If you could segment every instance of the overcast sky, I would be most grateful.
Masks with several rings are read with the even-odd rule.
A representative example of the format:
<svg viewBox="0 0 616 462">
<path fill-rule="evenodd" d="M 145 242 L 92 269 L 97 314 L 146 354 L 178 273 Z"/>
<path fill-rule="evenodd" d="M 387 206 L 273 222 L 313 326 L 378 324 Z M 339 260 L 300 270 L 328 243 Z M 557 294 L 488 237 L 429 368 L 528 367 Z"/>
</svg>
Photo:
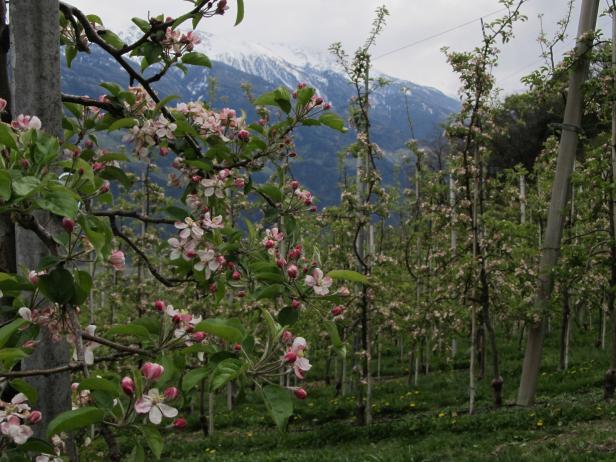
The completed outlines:
<svg viewBox="0 0 616 462">
<path fill-rule="evenodd" d="M 440 49 L 445 46 L 461 51 L 470 49 L 479 43 L 481 35 L 479 20 L 454 31 L 380 58 L 383 54 L 487 15 L 502 7 L 496 0 L 246 0 L 246 18 L 240 26 L 233 27 L 235 16 L 235 0 L 229 0 L 230 9 L 225 16 L 212 18 L 200 24 L 199 29 L 223 36 L 238 35 L 243 39 L 264 43 L 281 42 L 310 49 L 324 51 L 332 42 L 341 41 L 347 49 L 353 50 L 362 43 L 369 30 L 375 7 L 384 3 L 391 12 L 388 23 L 373 52 L 375 66 L 387 74 L 437 88 L 451 95 L 456 94 L 459 82 L 448 66 Z M 567 0 L 528 0 L 522 9 L 528 20 L 515 26 L 515 39 L 503 47 L 502 60 L 496 72 L 498 85 L 508 93 L 522 88 L 519 78 L 542 63 L 537 39 L 540 29 L 538 14 L 542 13 L 545 31 L 550 35 L 556 28 L 555 23 L 565 15 Z M 82 8 L 85 12 L 98 14 L 109 28 L 115 29 L 128 27 L 132 16 L 147 17 L 149 11 L 154 15 L 164 12 L 175 17 L 191 5 L 181 0 L 71 0 L 74 5 Z M 575 9 L 569 29 L 569 40 L 556 50 L 562 53 L 573 46 L 581 0 L 576 0 Z M 599 26 L 609 35 L 610 18 L 599 18 Z M 493 15 L 485 19 L 492 19 L 498 16 Z M 606 1 L 601 0 L 603 10 Z"/>
</svg>

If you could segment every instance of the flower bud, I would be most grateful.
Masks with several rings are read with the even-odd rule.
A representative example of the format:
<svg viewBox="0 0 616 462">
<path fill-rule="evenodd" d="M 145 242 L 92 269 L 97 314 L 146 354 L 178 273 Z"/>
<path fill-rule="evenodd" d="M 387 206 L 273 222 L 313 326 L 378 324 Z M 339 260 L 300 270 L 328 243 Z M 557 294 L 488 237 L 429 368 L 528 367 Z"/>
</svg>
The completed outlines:
<svg viewBox="0 0 616 462">
<path fill-rule="evenodd" d="M 110 188 L 110 184 L 109 181 L 105 180 L 99 189 L 100 193 L 104 193 L 102 194 L 109 192 Z"/>
<path fill-rule="evenodd" d="M 235 343 L 233 347 L 233 348 L 235 351 L 239 351 L 243 348 L 242 347 L 240 343 Z"/>
<path fill-rule="evenodd" d="M 294 336 L 293 335 L 290 331 L 286 330 L 285 330 L 281 336 L 281 341 L 284 343 L 289 343 L 293 340 Z"/>
<path fill-rule="evenodd" d="M 142 374 L 146 379 L 151 380 L 157 380 L 163 375 L 164 371 L 164 367 L 159 364 L 150 362 L 146 362 L 141 369 Z"/>
<path fill-rule="evenodd" d="M 163 147 L 165 146 L 159 148 L 161 157 L 165 157 L 170 153 L 170 149 L 167 147 Z"/>
<path fill-rule="evenodd" d="M 292 264 L 287 267 L 287 274 L 290 279 L 294 279 L 297 278 L 298 274 L 298 268 L 296 265 Z"/>
<path fill-rule="evenodd" d="M 110 256 L 108 261 L 111 265 L 116 271 L 120 271 L 124 270 L 125 266 L 125 258 L 124 253 L 120 250 L 115 250 Z"/>
<path fill-rule="evenodd" d="M 245 186 L 245 181 L 243 178 L 239 177 L 238 177 L 234 179 L 234 184 L 237 189 L 243 189 Z"/>
<path fill-rule="evenodd" d="M 339 305 L 332 308 L 331 312 L 332 316 L 339 316 L 344 312 L 344 308 L 341 306 Z"/>
<path fill-rule="evenodd" d="M 121 387 L 125 394 L 129 396 L 133 395 L 135 391 L 135 384 L 132 378 L 127 376 L 125 376 L 121 381 Z"/>
<path fill-rule="evenodd" d="M 296 353 L 292 351 L 288 351 L 283 357 L 283 360 L 288 363 L 293 363 L 295 362 L 297 358 L 297 354 Z"/>
<path fill-rule="evenodd" d="M 300 309 L 301 307 L 301 302 L 299 300 L 295 299 L 293 299 L 291 303 L 291 307 L 296 310 Z"/>
<path fill-rule="evenodd" d="M 294 191 L 298 189 L 300 185 L 299 181 L 295 180 L 292 180 L 290 184 L 291 187 Z"/>
<path fill-rule="evenodd" d="M 28 279 L 31 284 L 36 285 L 39 281 L 39 273 L 33 270 L 30 270 L 28 274 Z"/>
<path fill-rule="evenodd" d="M 179 391 L 178 388 L 174 387 L 169 387 L 165 389 L 163 394 L 166 399 L 171 400 L 175 399 L 179 395 Z"/>
<path fill-rule="evenodd" d="M 180 430 L 184 429 L 187 425 L 187 423 L 186 419 L 182 418 L 178 418 L 173 421 L 173 427 L 179 430 Z"/>
<path fill-rule="evenodd" d="M 156 300 L 154 304 L 154 306 L 155 310 L 160 312 L 164 311 L 165 307 L 165 302 L 162 300 Z"/>
<path fill-rule="evenodd" d="M 301 400 L 302 400 L 306 399 L 308 395 L 305 389 L 302 388 L 298 388 L 294 390 L 295 397 Z"/>
<path fill-rule="evenodd" d="M 248 142 L 250 138 L 250 133 L 246 130 L 240 130 L 237 135 L 238 139 L 243 142 Z"/>
<path fill-rule="evenodd" d="M 27 419 L 30 424 L 35 424 L 41 421 L 42 419 L 42 414 L 41 412 L 37 410 L 32 410 Z"/>
<path fill-rule="evenodd" d="M 101 162 L 94 162 L 92 165 L 92 170 L 95 172 L 97 172 L 104 169 L 105 168 L 105 164 Z"/>
<path fill-rule="evenodd" d="M 66 232 L 67 231 L 70 235 L 73 231 L 75 226 L 75 221 L 67 217 L 63 217 L 62 221 L 62 225 Z"/>
<path fill-rule="evenodd" d="M 195 332 L 192 336 L 193 341 L 197 342 L 201 342 L 205 339 L 206 335 L 204 332 L 198 331 L 200 332 Z"/>
<path fill-rule="evenodd" d="M 234 271 L 232 274 L 232 279 L 236 281 L 241 279 L 241 273 L 238 271 Z"/>
</svg>

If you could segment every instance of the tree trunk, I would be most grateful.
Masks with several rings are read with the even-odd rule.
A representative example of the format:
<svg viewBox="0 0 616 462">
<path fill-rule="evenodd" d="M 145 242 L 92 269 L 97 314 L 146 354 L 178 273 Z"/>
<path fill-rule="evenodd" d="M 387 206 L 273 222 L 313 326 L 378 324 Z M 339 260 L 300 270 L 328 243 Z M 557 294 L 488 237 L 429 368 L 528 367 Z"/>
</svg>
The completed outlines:
<svg viewBox="0 0 616 462">
<path fill-rule="evenodd" d="M 569 331 L 570 329 L 570 302 L 569 289 L 564 286 L 563 291 L 562 323 L 561 325 L 560 356 L 559 367 L 561 371 L 567 370 L 568 366 Z"/>
<path fill-rule="evenodd" d="M 563 122 L 555 175 L 552 187 L 550 207 L 548 211 L 547 224 L 541 253 L 535 298 L 535 307 L 541 314 L 540 320 L 532 325 L 529 330 L 517 399 L 517 404 L 525 406 L 532 404 L 535 397 L 542 355 L 547 316 L 547 308 L 550 302 L 553 286 L 553 271 L 558 259 L 569 186 L 578 142 L 578 134 L 582 118 L 583 102 L 582 87 L 586 79 L 589 65 L 587 51 L 592 48 L 592 42 L 587 35 L 595 30 L 599 0 L 583 0 L 578 31 L 578 38 L 575 51 L 576 63 L 570 72 L 569 87 Z"/>
<path fill-rule="evenodd" d="M 59 29 L 58 25 L 59 9 L 58 0 L 21 0 L 10 3 L 11 60 L 13 75 L 12 80 L 12 93 L 13 113 L 35 115 L 41 119 L 43 129 L 49 133 L 62 136 L 62 108 L 60 88 L 60 74 Z M 35 377 L 28 380 L 36 388 L 39 397 L 37 407 L 43 414 L 43 421 L 34 427 L 36 437 L 44 437 L 47 424 L 60 413 L 71 409 L 70 373 L 62 373 L 47 376 Z M 24 360 L 22 365 L 23 369 L 46 368 L 68 364 L 69 350 L 65 341 L 53 342 L 47 329 L 42 329 L 39 343 L 33 354 Z M 16 227 L 16 251 L 17 265 L 32 269 L 36 268 L 42 257 L 46 256 L 48 252 L 43 243 L 32 232 Z M 52 225 L 47 214 L 39 214 L 38 218 L 46 228 Z"/>
</svg>

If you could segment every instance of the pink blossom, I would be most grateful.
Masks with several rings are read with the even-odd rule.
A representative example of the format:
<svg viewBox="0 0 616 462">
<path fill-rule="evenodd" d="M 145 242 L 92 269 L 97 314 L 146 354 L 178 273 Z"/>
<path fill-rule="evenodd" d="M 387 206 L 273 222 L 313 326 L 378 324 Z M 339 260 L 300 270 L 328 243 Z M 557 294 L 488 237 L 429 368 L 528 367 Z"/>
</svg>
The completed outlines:
<svg viewBox="0 0 616 462">
<path fill-rule="evenodd" d="M 42 125 L 41 121 L 38 117 L 20 114 L 16 119 L 11 122 L 11 126 L 15 129 L 27 130 L 28 129 L 37 129 L 35 130 L 41 129 Z"/>
<path fill-rule="evenodd" d="M 125 266 L 125 257 L 124 253 L 120 250 L 116 250 L 111 253 L 111 254 L 108 261 L 111 265 L 116 271 L 120 271 L 124 270 Z"/>
<path fill-rule="evenodd" d="M 154 388 L 149 390 L 147 395 L 144 395 L 135 402 L 134 409 L 139 414 L 148 414 L 149 421 L 156 425 L 160 424 L 163 416 L 168 418 L 172 418 L 178 416 L 178 410 L 168 405 L 164 404 L 164 396 L 161 396 L 158 390 Z"/>
<path fill-rule="evenodd" d="M 295 396 L 299 399 L 302 400 L 306 399 L 308 394 L 307 393 L 305 389 L 301 388 L 295 388 L 293 391 Z"/>
<path fill-rule="evenodd" d="M 287 274 L 290 279 L 294 279 L 297 278 L 298 274 L 298 269 L 296 265 L 292 264 L 287 267 Z"/>
<path fill-rule="evenodd" d="M 5 109 L 7 105 L 7 101 L 5 99 L 1 98 L 0 99 L 0 112 L 3 112 Z"/>
<path fill-rule="evenodd" d="M 286 330 L 282 333 L 281 337 L 281 341 L 286 344 L 291 342 L 292 341 L 294 337 L 293 335 L 290 331 Z"/>
<path fill-rule="evenodd" d="M 26 425 L 22 425 L 21 420 L 16 416 L 11 416 L 4 422 L 0 426 L 0 432 L 4 435 L 13 440 L 14 443 L 21 445 L 25 443 L 33 434 L 32 429 Z"/>
<path fill-rule="evenodd" d="M 204 232 L 198 222 L 189 217 L 186 217 L 183 223 L 179 221 L 175 223 L 175 227 L 180 230 L 181 230 L 179 235 L 181 239 L 186 239 L 191 238 L 198 241 L 202 238 Z"/>
<path fill-rule="evenodd" d="M 30 414 L 27 419 L 30 424 L 36 424 L 42 420 L 42 414 L 41 412 L 37 410 L 33 410 Z"/>
<path fill-rule="evenodd" d="M 344 311 L 344 307 L 343 307 L 339 305 L 334 307 L 333 307 L 331 311 L 332 316 L 337 317 L 335 316 L 340 316 Z"/>
<path fill-rule="evenodd" d="M 75 225 L 75 221 L 67 217 L 63 217 L 62 221 L 62 225 L 66 232 L 70 234 L 73 232 Z"/>
<path fill-rule="evenodd" d="M 329 292 L 329 287 L 332 285 L 333 281 L 330 276 L 324 276 L 322 270 L 316 267 L 312 272 L 312 274 L 305 277 L 305 282 L 306 286 L 313 288 L 314 292 L 318 295 L 327 295 Z"/>
<path fill-rule="evenodd" d="M 207 228 L 212 229 L 220 229 L 224 228 L 223 220 L 221 215 L 219 215 L 213 218 L 210 218 L 210 212 L 206 212 L 204 216 L 202 221 L 204 226 Z"/>
</svg>

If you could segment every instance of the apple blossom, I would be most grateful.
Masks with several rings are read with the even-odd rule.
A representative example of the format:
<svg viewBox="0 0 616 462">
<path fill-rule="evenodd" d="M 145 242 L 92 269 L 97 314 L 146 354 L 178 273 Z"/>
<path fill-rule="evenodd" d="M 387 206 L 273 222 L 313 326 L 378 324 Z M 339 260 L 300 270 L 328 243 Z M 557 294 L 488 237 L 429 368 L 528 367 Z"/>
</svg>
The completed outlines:
<svg viewBox="0 0 616 462">
<path fill-rule="evenodd" d="M 301 388 L 297 388 L 292 391 L 294 391 L 294 395 L 299 399 L 302 400 L 306 399 L 308 394 L 307 393 L 305 389 Z"/>
<path fill-rule="evenodd" d="M 312 272 L 312 274 L 305 277 L 305 282 L 306 286 L 313 288 L 314 292 L 318 295 L 327 295 L 329 292 L 329 287 L 332 285 L 333 281 L 330 276 L 324 276 L 322 270 L 316 267 Z"/>
<path fill-rule="evenodd" d="M 111 254 L 108 261 L 114 269 L 114 270 L 119 271 L 123 271 L 125 267 L 125 257 L 124 253 L 120 250 L 116 250 L 111 253 Z"/>
<path fill-rule="evenodd" d="M 178 416 L 178 410 L 164 403 L 165 397 L 160 395 L 158 389 L 154 388 L 148 391 L 148 393 L 137 400 L 134 405 L 135 411 L 139 414 L 147 414 L 150 422 L 156 425 L 160 424 L 163 416 L 168 418 L 172 418 Z"/>
<path fill-rule="evenodd" d="M 125 376 L 121 381 L 121 387 L 125 394 L 132 396 L 134 393 L 136 388 L 133 380 L 131 377 Z"/>
</svg>

